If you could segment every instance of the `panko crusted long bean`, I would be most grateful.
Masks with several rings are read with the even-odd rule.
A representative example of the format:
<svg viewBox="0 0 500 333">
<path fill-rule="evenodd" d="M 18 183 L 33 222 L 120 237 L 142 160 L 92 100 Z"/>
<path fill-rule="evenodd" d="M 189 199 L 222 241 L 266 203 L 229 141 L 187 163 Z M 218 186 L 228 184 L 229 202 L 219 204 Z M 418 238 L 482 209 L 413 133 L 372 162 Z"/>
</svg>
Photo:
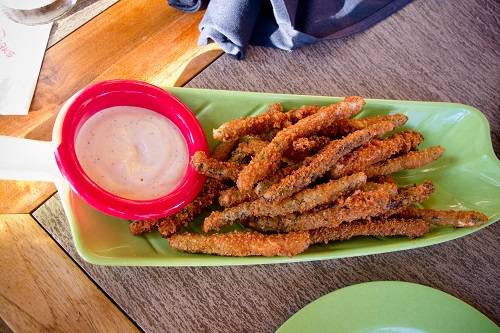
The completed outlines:
<svg viewBox="0 0 500 333">
<path fill-rule="evenodd" d="M 408 117 L 402 114 L 389 114 L 391 115 L 379 116 L 375 116 L 363 118 L 347 119 L 340 119 L 335 122 L 330 126 L 320 132 L 320 135 L 325 135 L 330 137 L 335 136 L 333 137 L 343 136 L 358 130 L 362 129 L 379 122 L 386 121 L 390 121 L 394 123 L 397 127 L 401 126 L 407 122 Z"/>
<path fill-rule="evenodd" d="M 213 130 L 213 138 L 222 141 L 233 141 L 247 135 L 252 135 L 264 133 L 274 129 L 280 129 L 286 126 L 289 121 L 287 115 L 283 111 L 281 104 L 272 104 L 266 112 L 256 116 L 237 119 L 225 123 L 218 128 Z"/>
<path fill-rule="evenodd" d="M 330 171 L 331 177 L 336 178 L 362 170 L 371 165 L 387 159 L 396 154 L 406 153 L 415 148 L 424 139 L 420 133 L 412 131 L 403 131 L 389 138 L 382 140 L 374 138 L 356 150 L 346 155 L 339 160 Z"/>
<path fill-rule="evenodd" d="M 331 241 L 342 240 L 346 240 L 356 236 L 374 236 L 378 237 L 397 236 L 404 236 L 412 238 L 420 237 L 429 232 L 429 225 L 426 221 L 418 219 L 392 219 L 377 219 L 354 221 L 350 223 L 343 223 L 335 228 L 321 228 L 310 231 L 311 242 L 312 244 L 321 243 L 327 243 Z"/>
<path fill-rule="evenodd" d="M 346 154 L 365 143 L 372 138 L 388 132 L 394 129 L 395 124 L 389 121 L 385 121 L 371 125 L 364 129 L 352 133 L 339 140 L 334 140 L 312 158 L 310 162 L 295 171 L 289 176 L 283 179 L 269 188 L 262 196 L 267 200 L 281 200 L 294 194 L 307 186 L 330 170 L 339 159 Z"/>
<path fill-rule="evenodd" d="M 429 209 L 421 209 L 410 207 L 404 209 L 395 216 L 405 218 L 415 218 L 422 219 L 431 224 L 437 225 L 459 227 L 475 227 L 487 223 L 488 217 L 484 214 L 480 212 L 474 211 L 439 210 Z"/>
<path fill-rule="evenodd" d="M 411 151 L 406 154 L 377 163 L 367 167 L 364 171 L 368 177 L 390 174 L 402 170 L 419 168 L 436 160 L 444 153 L 444 148 L 440 146 L 435 146 L 419 151 Z"/>
<path fill-rule="evenodd" d="M 239 189 L 243 191 L 248 191 L 252 189 L 256 183 L 265 178 L 277 168 L 285 151 L 292 145 L 293 141 L 301 137 L 309 136 L 332 124 L 335 120 L 343 118 L 348 118 L 359 112 L 365 103 L 362 97 L 353 96 L 351 97 L 346 97 L 343 102 L 324 107 L 317 112 L 280 131 L 264 149 L 260 151 L 242 171 L 239 175 L 236 183 Z"/>
<path fill-rule="evenodd" d="M 216 146 L 211 154 L 211 158 L 213 158 L 220 161 L 224 161 L 228 160 L 231 155 L 231 153 L 238 143 L 237 139 L 234 141 L 221 142 Z"/>
<path fill-rule="evenodd" d="M 208 157 L 206 153 L 202 151 L 199 151 L 194 154 L 192 158 L 191 163 L 196 170 L 200 173 L 209 177 L 221 180 L 227 179 L 232 180 L 236 180 L 243 166 L 234 162 L 225 162 L 217 160 L 213 158 Z"/>
<path fill-rule="evenodd" d="M 230 207 L 238 205 L 244 202 L 255 200 L 259 197 L 257 195 L 254 191 L 242 192 L 235 186 L 221 192 L 219 198 L 219 204 L 223 207 Z"/>
<path fill-rule="evenodd" d="M 190 233 L 173 235 L 169 240 L 169 245 L 173 248 L 183 251 L 193 253 L 215 254 L 225 256 L 291 256 L 296 255 L 304 251 L 309 247 L 309 232 L 295 232 L 284 234 L 267 235 L 256 232 L 228 232 L 230 233 L 208 235 L 204 234 L 194 234 Z"/>
<path fill-rule="evenodd" d="M 404 188 L 399 189 L 398 193 L 391 201 L 387 207 L 387 209 L 384 213 L 385 216 L 390 216 L 398 213 L 405 208 L 411 205 L 422 202 L 428 199 L 434 191 L 434 187 L 431 181 L 425 181 L 424 183 Z"/>
<path fill-rule="evenodd" d="M 160 219 L 148 219 L 144 220 L 135 220 L 130 222 L 129 227 L 130 232 L 134 235 L 139 235 L 150 232 L 157 229 L 160 222 Z"/>
<path fill-rule="evenodd" d="M 153 231 L 158 228 L 162 229 L 163 233 L 160 229 L 162 236 L 167 237 L 178 230 L 182 226 L 189 222 L 205 208 L 211 205 L 215 199 L 219 194 L 220 190 L 224 188 L 224 185 L 219 181 L 215 179 L 207 178 L 199 195 L 190 203 L 181 210 L 175 214 L 164 218 L 133 221 L 133 222 L 129 224 L 129 228 L 132 234 L 137 235 Z"/>
<path fill-rule="evenodd" d="M 223 183 L 215 179 L 207 178 L 200 194 L 191 202 L 176 214 L 163 218 L 158 221 L 158 229 L 162 237 L 167 238 L 179 230 L 183 226 L 194 219 L 198 215 L 207 207 L 213 204 L 220 192 L 224 187 Z"/>
<path fill-rule="evenodd" d="M 286 112 L 286 114 L 290 122 L 294 123 L 313 114 L 317 113 L 320 109 L 320 107 L 316 105 L 304 105 L 300 107 Z"/>
<path fill-rule="evenodd" d="M 335 227 L 339 225 L 343 222 L 347 222 L 379 215 L 386 211 L 392 195 L 396 192 L 397 186 L 393 184 L 381 184 L 377 189 L 369 191 L 356 191 L 346 199 L 333 207 L 314 212 L 301 214 L 289 214 L 285 216 L 275 217 L 262 217 L 255 220 L 251 221 L 250 226 L 262 230 L 281 231 L 286 232 L 304 230 L 311 230 L 323 227 Z"/>
<path fill-rule="evenodd" d="M 303 190 L 292 197 L 279 202 L 268 202 L 263 199 L 259 199 L 250 202 L 246 202 L 219 212 L 215 211 L 210 214 L 204 221 L 203 226 L 204 231 L 217 230 L 224 225 L 231 224 L 239 220 L 243 220 L 251 217 L 268 216 L 272 217 L 294 213 L 303 213 L 323 204 L 332 203 L 341 195 L 352 191 L 366 182 L 366 176 L 362 173 L 359 173 L 349 176 L 323 184 L 318 185 L 313 188 Z"/>
<path fill-rule="evenodd" d="M 251 138 L 247 140 L 239 143 L 236 149 L 233 152 L 230 161 L 232 161 L 240 163 L 249 157 L 252 157 L 264 148 L 270 142 L 257 138 Z"/>
<path fill-rule="evenodd" d="M 301 162 L 296 164 L 292 164 L 280 169 L 275 173 L 269 176 L 263 180 L 257 183 L 253 191 L 260 197 L 274 184 L 278 182 L 283 178 L 291 174 L 295 170 L 302 166 Z"/>
<path fill-rule="evenodd" d="M 324 146 L 330 142 L 330 138 L 323 136 L 312 136 L 310 137 L 303 137 L 296 140 L 292 143 L 292 147 L 291 149 L 294 153 L 298 153 L 302 152 L 303 153 L 312 151 L 316 149 L 324 147 Z"/>
<path fill-rule="evenodd" d="M 284 153 L 283 160 L 299 160 L 304 158 L 309 153 L 317 151 L 325 146 L 330 140 L 328 137 L 322 136 L 313 136 L 309 137 L 305 137 L 295 140 L 290 148 Z M 253 138 L 240 143 L 237 148 L 233 152 L 230 161 L 241 163 L 257 154 L 269 144 L 268 141 L 257 138 Z"/>
<path fill-rule="evenodd" d="M 299 167 L 297 165 L 290 165 L 281 169 L 280 169 L 274 174 L 261 181 L 256 185 L 255 189 L 248 191 L 244 192 L 239 190 L 236 186 L 221 192 L 219 199 L 219 204 L 223 207 L 231 207 L 240 204 L 244 202 L 256 200 L 260 196 L 273 184 L 277 182 L 282 178 L 290 174 L 294 170 Z"/>
</svg>

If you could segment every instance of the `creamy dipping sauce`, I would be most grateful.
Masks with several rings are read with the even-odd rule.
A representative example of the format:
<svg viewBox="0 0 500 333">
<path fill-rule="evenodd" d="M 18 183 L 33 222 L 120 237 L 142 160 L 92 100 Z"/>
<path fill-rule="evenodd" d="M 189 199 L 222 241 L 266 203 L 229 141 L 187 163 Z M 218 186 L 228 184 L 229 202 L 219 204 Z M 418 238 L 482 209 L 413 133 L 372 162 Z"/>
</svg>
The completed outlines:
<svg viewBox="0 0 500 333">
<path fill-rule="evenodd" d="M 75 149 L 78 160 L 85 173 L 99 186 L 111 193 L 126 199 L 149 200 L 161 197 L 169 193 L 179 184 L 186 172 L 188 164 L 188 151 L 186 142 L 178 127 L 172 121 L 158 113 L 144 108 L 129 106 L 117 106 L 105 109 L 91 116 L 81 127 L 76 137 Z"/>
</svg>

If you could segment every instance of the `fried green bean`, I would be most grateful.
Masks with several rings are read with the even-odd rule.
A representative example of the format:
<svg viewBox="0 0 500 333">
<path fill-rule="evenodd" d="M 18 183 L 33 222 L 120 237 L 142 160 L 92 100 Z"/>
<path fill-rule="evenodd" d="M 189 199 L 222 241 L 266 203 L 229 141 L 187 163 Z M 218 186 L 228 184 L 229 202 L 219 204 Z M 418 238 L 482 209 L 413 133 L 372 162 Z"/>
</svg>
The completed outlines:
<svg viewBox="0 0 500 333">
<path fill-rule="evenodd" d="M 309 154 L 317 151 L 324 147 L 330 140 L 328 137 L 322 136 L 313 136 L 309 137 L 305 137 L 295 140 L 292 145 L 284 154 L 283 161 L 294 161 L 301 160 Z M 230 161 L 241 163 L 248 161 L 262 150 L 270 142 L 256 137 L 255 137 L 245 141 L 241 142 L 233 152 Z"/>
<path fill-rule="evenodd" d="M 259 197 L 257 195 L 254 191 L 242 192 L 235 186 L 221 192 L 219 198 L 219 204 L 223 207 L 232 207 L 240 204 L 244 202 L 255 200 Z"/>
<path fill-rule="evenodd" d="M 247 117 L 233 120 L 223 124 L 218 128 L 213 130 L 213 138 L 222 141 L 233 141 L 247 135 L 254 135 L 268 132 L 273 129 L 280 129 L 284 127 L 289 123 L 288 116 L 284 113 L 281 104 L 272 104 L 265 113 L 252 117 Z"/>
<path fill-rule="evenodd" d="M 208 235 L 188 233 L 182 234 L 175 234 L 169 240 L 170 247 L 179 250 L 192 253 L 197 253 L 214 254 L 224 256 L 294 256 L 306 250 L 310 246 L 309 233 L 305 232 L 295 232 L 284 234 L 267 235 L 256 232 L 228 232 L 230 233 Z"/>
<path fill-rule="evenodd" d="M 167 237 L 176 232 L 181 227 L 190 221 L 196 216 L 205 208 L 211 205 L 224 186 L 221 182 L 215 179 L 207 178 L 199 195 L 190 203 L 177 213 L 167 217 L 158 219 L 151 219 L 134 221 L 128 225 L 132 234 L 138 235 L 158 229 L 163 237 Z"/>
<path fill-rule="evenodd" d="M 206 153 L 202 151 L 197 151 L 193 156 L 191 162 L 192 166 L 200 173 L 209 177 L 221 180 L 229 179 L 230 180 L 236 180 L 242 168 L 242 165 L 232 162 L 228 162 L 220 161 L 213 158 L 209 158 Z"/>
<path fill-rule="evenodd" d="M 377 116 L 367 117 L 363 118 L 347 119 L 340 119 L 335 122 L 331 125 L 320 132 L 319 134 L 331 137 L 341 137 L 358 130 L 362 129 L 379 122 L 386 121 L 390 121 L 396 124 L 396 128 L 397 127 L 401 126 L 407 122 L 408 117 L 402 114 L 389 114 L 391 115 Z"/>
<path fill-rule="evenodd" d="M 247 140 L 239 143 L 237 147 L 233 152 L 230 161 L 241 163 L 245 161 L 245 159 L 252 157 L 264 148 L 270 142 L 257 138 L 251 138 Z"/>
<path fill-rule="evenodd" d="M 262 196 L 267 200 L 282 200 L 301 190 L 329 171 L 338 160 L 349 152 L 365 143 L 372 138 L 388 132 L 394 129 L 395 124 L 389 121 L 385 121 L 371 125 L 364 129 L 352 133 L 339 140 L 334 140 L 312 158 L 310 162 L 295 171 L 289 176 L 283 179 L 279 182 L 271 186 Z"/>
<path fill-rule="evenodd" d="M 367 167 L 364 171 L 369 178 L 374 176 L 390 174 L 402 170 L 419 168 L 436 160 L 444 153 L 444 148 L 440 146 L 435 146 L 419 151 L 410 151 L 409 153 L 377 163 Z"/>
<path fill-rule="evenodd" d="M 425 181 L 424 183 L 404 188 L 399 189 L 397 194 L 390 202 L 384 214 L 387 217 L 398 213 L 405 208 L 417 203 L 421 203 L 430 197 L 430 196 L 434 191 L 434 187 L 431 181 Z"/>
<path fill-rule="evenodd" d="M 333 123 L 336 119 L 348 118 L 359 112 L 365 103 L 362 97 L 353 96 L 351 97 L 346 97 L 343 102 L 324 107 L 317 112 L 278 132 L 269 144 L 255 156 L 249 164 L 240 173 L 236 182 L 239 189 L 243 191 L 248 191 L 252 189 L 256 183 L 270 175 L 278 166 L 285 152 L 297 138 L 313 135 Z"/>
<path fill-rule="evenodd" d="M 341 158 L 334 166 L 330 172 L 331 177 L 336 178 L 355 172 L 361 171 L 370 165 L 374 164 L 387 159 L 396 154 L 405 153 L 417 147 L 423 139 L 422 135 L 420 133 L 412 131 L 405 131 L 383 140 L 374 138 L 356 150 Z"/>
<path fill-rule="evenodd" d="M 321 228 L 309 231 L 312 244 L 321 243 L 327 243 L 331 241 L 342 240 L 346 240 L 356 236 L 373 236 L 377 237 L 398 236 L 404 236 L 412 238 L 420 237 L 429 232 L 429 224 L 423 220 L 417 219 L 372 219 L 368 220 L 361 220 L 348 223 L 344 223 L 334 228 Z"/>
<path fill-rule="evenodd" d="M 210 157 L 220 161 L 224 161 L 228 160 L 231 155 L 231 153 L 236 145 L 238 144 L 238 141 L 234 140 L 236 141 L 231 141 L 223 142 L 219 143 L 214 149 Z"/>
<path fill-rule="evenodd" d="M 320 107 L 316 105 L 304 105 L 298 108 L 294 109 L 293 109 L 285 113 L 287 116 L 289 121 L 293 123 L 295 123 L 300 120 L 318 112 L 320 109 Z"/>
<path fill-rule="evenodd" d="M 488 217 L 484 214 L 480 212 L 474 211 L 439 210 L 431 209 L 421 209 L 409 207 L 396 214 L 397 216 L 403 218 L 416 218 L 424 220 L 431 224 L 437 225 L 459 227 L 475 227 L 487 223 Z"/>
<path fill-rule="evenodd" d="M 303 190 L 292 197 L 279 202 L 268 202 L 263 199 L 259 199 L 249 202 L 245 202 L 220 212 L 214 211 L 204 220 L 203 228 L 205 232 L 212 230 L 217 230 L 224 225 L 231 224 L 237 221 L 246 219 L 250 217 L 268 216 L 272 217 L 294 213 L 303 213 L 323 204 L 332 203 L 341 195 L 352 191 L 366 182 L 366 177 L 362 172 L 336 180 L 333 180 L 327 183 L 318 185 L 312 188 Z"/>
<path fill-rule="evenodd" d="M 310 213 L 298 214 L 289 214 L 285 216 L 275 217 L 262 217 L 252 221 L 249 225 L 260 230 L 281 231 L 285 232 L 303 230 L 311 230 L 323 227 L 335 227 L 343 223 L 379 215 L 386 211 L 391 199 L 397 188 L 396 184 L 380 184 L 376 189 L 368 191 L 356 191 L 344 200 L 340 200 L 335 206 Z"/>
</svg>

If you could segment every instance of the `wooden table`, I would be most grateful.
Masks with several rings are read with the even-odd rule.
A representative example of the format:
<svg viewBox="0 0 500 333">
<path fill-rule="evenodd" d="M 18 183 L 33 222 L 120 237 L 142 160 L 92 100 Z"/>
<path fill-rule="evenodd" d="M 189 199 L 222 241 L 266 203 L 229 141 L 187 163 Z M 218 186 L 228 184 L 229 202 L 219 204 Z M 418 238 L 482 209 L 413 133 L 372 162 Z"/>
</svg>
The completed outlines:
<svg viewBox="0 0 500 333">
<path fill-rule="evenodd" d="M 76 254 L 59 200 L 48 183 L 4 182 L 0 186 L 0 198 L 5 199 L 0 207 L 5 214 L 0 219 L 0 317 L 4 322 L 0 330 L 27 331 L 39 330 L 124 331 L 273 331 L 295 312 L 311 301 L 338 288 L 366 281 L 381 280 L 400 280 L 425 284 L 455 295 L 500 323 L 500 227 L 498 223 L 465 238 L 426 248 L 380 255 L 308 263 L 242 267 L 202 268 L 109 267 L 89 265 Z M 91 82 L 111 78 L 137 78 L 161 85 L 177 84 L 195 87 L 341 96 L 356 93 L 367 97 L 461 102 L 478 107 L 489 118 L 495 150 L 499 153 L 500 107 L 500 24 L 494 14 L 500 12 L 497 0 L 448 2 L 440 1 L 415 1 L 396 14 L 366 32 L 338 41 L 327 41 L 289 53 L 273 49 L 251 48 L 246 59 L 241 62 L 220 53 L 216 46 L 196 47 L 197 25 L 202 13 L 184 14 L 171 10 L 161 1 L 121 0 L 48 50 L 30 116 L 22 118 L 0 118 L 0 134 L 48 139 L 57 106 L 76 90 Z"/>
</svg>

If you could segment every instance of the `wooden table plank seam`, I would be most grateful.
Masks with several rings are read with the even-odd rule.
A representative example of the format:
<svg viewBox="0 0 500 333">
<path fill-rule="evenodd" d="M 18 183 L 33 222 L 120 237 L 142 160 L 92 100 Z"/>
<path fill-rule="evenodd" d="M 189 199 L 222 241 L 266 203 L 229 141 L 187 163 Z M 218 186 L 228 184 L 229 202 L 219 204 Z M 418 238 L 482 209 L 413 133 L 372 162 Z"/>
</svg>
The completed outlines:
<svg viewBox="0 0 500 333">
<path fill-rule="evenodd" d="M 79 0 L 73 8 L 61 18 L 60 18 L 54 22 L 48 44 L 48 47 L 52 47 L 86 24 L 89 21 L 97 17 L 116 4 L 120 0 Z"/>
<path fill-rule="evenodd" d="M 139 329 L 135 323 L 89 277 L 66 253 L 30 214 L 6 214 L 0 216 L 0 263 L 5 269 L 0 270 L 0 316 L 3 322 L 0 327 L 7 327 L 14 332 L 35 331 L 45 332 L 60 331 L 85 331 L 134 332 Z"/>
<path fill-rule="evenodd" d="M 194 75 L 193 75 L 180 86 L 186 86 L 206 69 L 221 57 L 225 54 L 221 52 L 218 56 L 212 59 L 211 60 L 211 61 L 206 63 L 205 65 L 201 67 L 196 71 Z"/>
<path fill-rule="evenodd" d="M 26 213 L 32 216 L 34 218 L 33 214 L 38 208 L 42 206 L 57 193 L 57 190 L 50 195 L 45 198 L 43 198 L 43 201 L 35 207 L 33 208 L 28 212 Z M 24 213 L 20 213 L 18 214 L 22 214 Z"/>
<path fill-rule="evenodd" d="M 64 253 L 67 258 L 73 262 L 76 267 L 78 267 L 81 272 L 96 286 L 98 290 L 102 292 L 104 296 L 106 296 L 111 302 L 113 304 L 138 328 L 143 332 L 143 331 L 139 324 L 131 317 L 129 315 L 113 298 L 109 296 L 107 292 L 94 280 L 92 276 L 88 274 L 88 273 L 75 258 L 71 256 L 63 246 L 57 240 L 45 227 L 45 226 L 38 221 L 34 214 L 30 214 L 34 221 L 36 221 L 38 225 L 50 238 Z M 55 194 L 46 200 L 46 201 L 53 197 Z M 25 215 L 23 214 L 14 214 L 17 215 Z"/>
</svg>

